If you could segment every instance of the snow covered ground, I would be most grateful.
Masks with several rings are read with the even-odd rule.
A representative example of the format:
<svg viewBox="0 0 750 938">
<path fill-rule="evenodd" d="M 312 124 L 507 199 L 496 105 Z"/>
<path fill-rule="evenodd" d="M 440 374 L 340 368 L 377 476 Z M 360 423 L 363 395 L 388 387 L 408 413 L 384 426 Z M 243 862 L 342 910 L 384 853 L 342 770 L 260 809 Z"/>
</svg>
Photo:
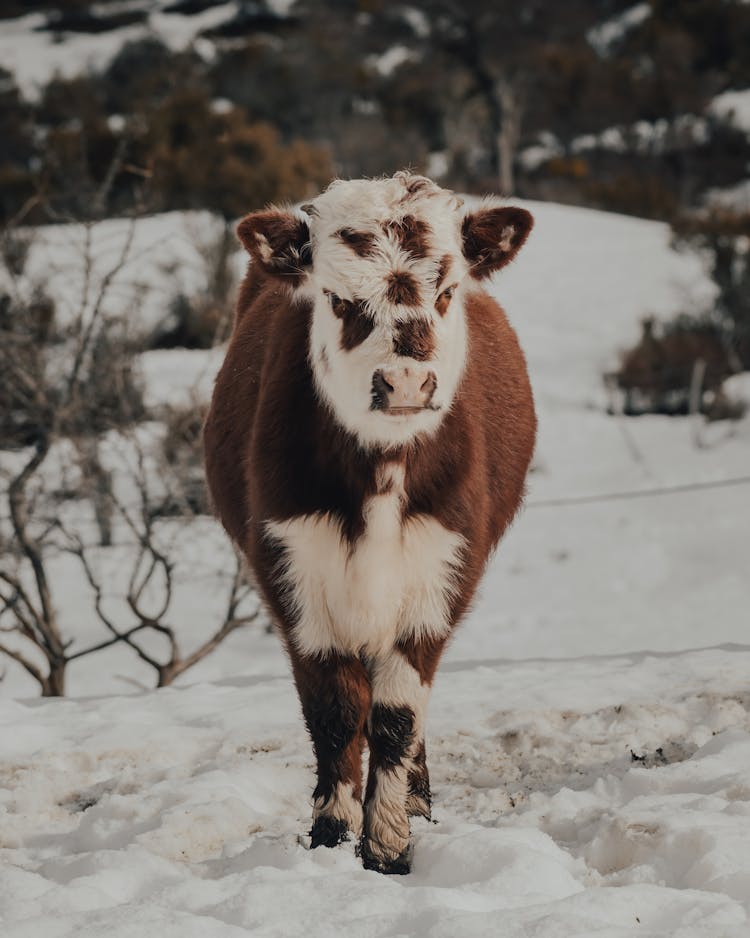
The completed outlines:
<svg viewBox="0 0 750 938">
<path fill-rule="evenodd" d="M 747 690 L 750 650 L 729 648 L 662 656 L 635 654 L 600 659 L 448 662 L 435 687 L 429 743 L 437 823 L 415 822 L 413 874 L 390 878 L 363 871 L 351 844 L 309 852 L 296 838 L 307 829 L 312 765 L 289 678 L 241 675 L 221 682 L 127 698 L 104 698 L 44 704 L 6 701 L 0 711 L 3 728 L 2 806 L 3 869 L 0 884 L 4 938 L 44 938 L 159 935 L 165 938 L 350 934 L 360 936 L 540 936 L 619 935 L 747 936 L 750 905 L 750 699 Z"/>
<path fill-rule="evenodd" d="M 98 305 L 103 315 L 127 317 L 136 329 L 151 330 L 167 317 L 170 303 L 178 293 L 191 297 L 206 287 L 207 265 L 206 255 L 222 234 L 224 224 L 209 212 L 172 212 L 133 220 L 110 219 L 94 224 L 49 225 L 26 230 L 29 242 L 23 278 L 12 282 L 4 267 L 0 273 L 0 289 L 17 290 L 27 298 L 39 287 L 54 298 L 58 323 L 63 325 L 81 315 L 87 320 Z M 235 272 L 238 277 L 244 272 L 244 262 L 239 251 L 235 256 Z M 166 393 L 170 394 L 170 383 L 166 381 Z"/>
<path fill-rule="evenodd" d="M 516 263 L 492 287 L 512 316 L 527 352 L 540 415 L 540 439 L 526 509 L 491 565 L 480 599 L 450 648 L 433 694 L 427 735 L 437 824 L 415 821 L 413 873 L 392 879 L 363 871 L 351 845 L 309 852 L 297 838 L 308 829 L 312 778 L 311 754 L 277 639 L 256 626 L 239 632 L 173 689 L 141 694 L 112 675 L 146 680 L 121 649 L 78 662 L 69 675 L 73 699 L 53 702 L 30 699 L 30 684 L 10 665 L 0 691 L 0 923 L 7 938 L 55 938 L 327 935 L 386 936 L 665 936 L 726 938 L 750 935 L 750 585 L 750 485 L 653 494 L 655 490 L 737 478 L 750 473 L 750 421 L 699 428 L 686 420 L 609 418 L 601 378 L 619 349 L 638 336 L 640 317 L 699 306 L 711 293 L 698 262 L 671 251 L 663 224 L 539 203 L 536 232 Z M 218 533 L 207 520 L 202 537 L 190 546 L 197 575 L 182 582 L 177 606 L 186 644 L 201 638 Z M 165 351 L 144 360 L 151 400 L 178 399 L 215 370 L 216 357 Z M 181 218 L 171 216 L 146 222 L 159 234 L 147 254 L 152 288 L 160 250 L 173 251 Z M 82 594 L 68 568 L 59 568 L 65 622 L 77 615 Z M 184 252 L 166 265 L 172 278 L 193 263 Z M 149 317 L 158 308 L 147 293 L 140 298 Z"/>
<path fill-rule="evenodd" d="M 237 3 L 229 2 L 210 7 L 196 15 L 181 15 L 175 12 L 165 12 L 164 8 L 172 5 L 164 0 L 144 3 L 137 0 L 128 4 L 131 11 L 143 10 L 144 21 L 102 32 L 82 33 L 67 32 L 59 34 L 49 28 L 44 13 L 35 12 L 19 17 L 4 20 L 0 28 L 0 63 L 11 72 L 25 95 L 32 99 L 38 96 L 47 82 L 56 75 L 66 78 L 79 75 L 82 69 L 99 70 L 104 69 L 127 41 L 156 37 L 175 50 L 180 50 L 194 42 L 198 52 L 210 57 L 213 47 L 209 40 L 199 38 L 202 32 L 219 26 L 237 13 Z M 97 13 L 116 12 L 105 8 Z"/>
<path fill-rule="evenodd" d="M 87 32 L 51 29 L 48 16 L 40 11 L 0 20 L 0 64 L 14 75 L 14 79 L 27 98 L 34 99 L 40 95 L 45 85 L 55 76 L 70 78 L 79 75 L 82 70 L 99 71 L 107 67 L 126 42 L 156 38 L 175 51 L 191 47 L 206 60 L 211 60 L 215 53 L 214 41 L 204 34 L 227 24 L 240 14 L 243 5 L 237 0 L 204 4 L 204 10 L 182 13 L 176 10 L 174 0 L 123 0 L 105 5 L 92 4 L 89 12 L 106 20 L 107 16 L 125 12 L 142 15 L 140 20 L 131 24 Z M 267 0 L 266 6 L 275 14 L 283 17 L 288 13 L 292 0 Z"/>
</svg>

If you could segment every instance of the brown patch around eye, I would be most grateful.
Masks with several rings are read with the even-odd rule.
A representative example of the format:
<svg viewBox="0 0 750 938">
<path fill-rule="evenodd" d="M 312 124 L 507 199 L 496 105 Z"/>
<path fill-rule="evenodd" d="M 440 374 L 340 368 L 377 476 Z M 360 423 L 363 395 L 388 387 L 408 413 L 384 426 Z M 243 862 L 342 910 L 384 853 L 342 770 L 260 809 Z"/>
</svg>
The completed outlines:
<svg viewBox="0 0 750 938">
<path fill-rule="evenodd" d="M 446 314 L 455 291 L 455 284 L 442 291 L 435 302 L 435 309 L 442 317 Z"/>
<path fill-rule="evenodd" d="M 399 243 L 402 249 L 416 258 L 425 258 L 429 252 L 431 228 L 428 224 L 412 215 L 406 215 L 399 221 L 394 220 L 386 222 L 383 227 L 388 232 L 392 233 Z"/>
<path fill-rule="evenodd" d="M 350 247 L 359 257 L 365 257 L 369 256 L 374 252 L 376 239 L 373 233 L 365 231 L 357 231 L 349 228 L 345 228 L 340 230 L 336 233 L 337 237 Z"/>
<path fill-rule="evenodd" d="M 435 283 L 436 287 L 439 287 L 447 276 L 452 264 L 452 258 L 450 254 L 445 254 L 440 259 L 436 272 Z"/>
<path fill-rule="evenodd" d="M 424 361 L 430 359 L 434 353 L 435 341 L 431 324 L 426 319 L 411 319 L 413 320 L 398 321 L 395 326 L 393 345 L 394 351 L 397 355 L 412 358 L 418 361 Z"/>
<path fill-rule="evenodd" d="M 420 302 L 420 293 L 418 285 L 414 277 L 406 271 L 394 271 L 389 275 L 386 296 L 389 302 L 398 305 L 418 306 Z"/>
<path fill-rule="evenodd" d="M 334 314 L 343 321 L 343 326 L 340 343 L 342 350 L 350 351 L 366 340 L 374 328 L 374 320 L 364 312 L 364 304 L 360 301 L 354 301 L 342 300 L 337 297 L 332 297 L 332 301 L 337 300 L 332 306 Z"/>
</svg>

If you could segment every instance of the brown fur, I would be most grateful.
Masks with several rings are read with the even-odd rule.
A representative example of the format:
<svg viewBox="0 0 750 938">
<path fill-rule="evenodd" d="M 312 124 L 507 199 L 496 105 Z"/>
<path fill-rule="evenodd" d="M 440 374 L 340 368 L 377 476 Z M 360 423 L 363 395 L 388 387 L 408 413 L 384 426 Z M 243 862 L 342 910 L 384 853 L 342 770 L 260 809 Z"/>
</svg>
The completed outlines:
<svg viewBox="0 0 750 938">
<path fill-rule="evenodd" d="M 419 361 L 429 360 L 434 353 L 435 341 L 431 324 L 426 319 L 415 319 L 398 321 L 396 325 L 393 345 L 395 353 L 400 356 L 409 357 Z"/>
<path fill-rule="evenodd" d="M 430 248 L 430 242 L 431 228 L 426 222 L 411 215 L 407 215 L 398 221 L 389 221 L 383 226 L 386 231 L 393 234 L 403 250 L 417 258 L 423 258 L 428 255 Z"/>
<path fill-rule="evenodd" d="M 365 739 L 365 723 L 371 707 L 371 695 L 369 679 L 363 663 L 357 658 L 333 655 L 323 661 L 305 661 L 303 667 L 299 659 L 293 659 L 293 671 L 304 716 L 309 728 L 318 765 L 318 784 L 313 796 L 329 798 L 338 782 L 352 785 L 355 798 L 362 798 L 362 756 Z"/>
<path fill-rule="evenodd" d="M 441 292 L 438 297 L 435 303 L 435 308 L 439 315 L 444 316 L 447 312 L 451 302 L 453 294 L 453 288 L 451 287 Z"/>
<path fill-rule="evenodd" d="M 343 328 L 340 342 L 342 349 L 349 351 L 365 341 L 374 329 L 374 321 L 371 316 L 367 315 L 364 310 L 364 304 L 360 301 L 353 302 L 336 298 L 333 304 L 333 310 L 336 316 L 343 320 Z"/>
<path fill-rule="evenodd" d="M 416 279 L 409 273 L 405 271 L 394 271 L 389 275 L 386 296 L 390 303 L 401 305 L 405 305 L 415 307 L 419 305 L 420 301 L 420 291 Z"/>
<path fill-rule="evenodd" d="M 249 215 L 241 221 L 237 229 L 238 236 L 246 249 L 258 266 L 265 268 L 271 274 L 284 277 L 291 286 L 298 286 L 306 275 L 306 268 L 311 261 L 310 240 L 310 232 L 306 222 L 291 215 L 270 210 Z M 265 255 L 263 250 L 270 251 L 270 256 Z"/>
<path fill-rule="evenodd" d="M 343 241 L 360 257 L 367 257 L 371 255 L 375 248 L 376 238 L 373 233 L 365 231 L 357 231 L 345 228 L 337 232 L 338 237 Z"/>
<path fill-rule="evenodd" d="M 435 281 L 436 288 L 439 288 L 445 279 L 452 265 L 452 259 L 451 255 L 447 254 L 442 256 L 438 264 Z"/>
<path fill-rule="evenodd" d="M 465 254 L 471 265 L 470 273 L 473 278 L 481 280 L 503 267 L 513 259 L 525 242 L 533 225 L 532 215 L 523 209 L 515 207 L 503 207 L 479 210 L 465 217 L 462 227 Z"/>
</svg>

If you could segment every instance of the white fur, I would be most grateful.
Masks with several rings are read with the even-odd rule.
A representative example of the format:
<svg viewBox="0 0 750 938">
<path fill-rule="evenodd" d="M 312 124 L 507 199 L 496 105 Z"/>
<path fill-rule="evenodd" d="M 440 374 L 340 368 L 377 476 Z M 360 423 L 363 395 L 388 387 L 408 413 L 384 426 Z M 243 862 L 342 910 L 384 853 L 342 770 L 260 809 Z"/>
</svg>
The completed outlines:
<svg viewBox="0 0 750 938">
<path fill-rule="evenodd" d="M 354 654 L 364 651 L 372 655 L 391 648 L 398 639 L 412 637 L 436 637 L 448 634 L 448 607 L 453 587 L 453 577 L 464 541 L 460 534 L 447 530 L 433 516 L 417 515 L 402 522 L 403 467 L 392 462 L 382 471 L 381 488 L 387 490 L 370 498 L 365 507 L 365 531 L 352 547 L 344 537 L 339 521 L 324 513 L 296 517 L 286 521 L 265 523 L 268 535 L 281 541 L 286 550 L 284 564 L 277 574 L 291 586 L 297 620 L 292 637 L 300 653 L 319 656 L 333 650 Z"/>
<path fill-rule="evenodd" d="M 261 257 L 267 262 L 271 261 L 273 255 L 273 251 L 265 235 L 260 232 L 255 232 L 255 240 Z"/>
<path fill-rule="evenodd" d="M 408 787 L 408 771 L 404 764 L 384 772 L 378 772 L 373 794 L 366 806 L 367 816 L 367 846 L 370 853 L 382 861 L 394 860 L 403 854 L 408 847 L 410 830 L 406 806 Z"/>
<path fill-rule="evenodd" d="M 310 346 L 310 359 L 318 394 L 337 419 L 366 446 L 396 446 L 406 443 L 419 433 L 434 433 L 450 407 L 464 371 L 468 350 L 462 291 L 459 287 L 444 318 L 435 311 L 437 292 L 436 276 L 441 257 L 452 256 L 451 273 L 445 285 L 460 283 L 467 273 L 467 264 L 462 252 L 460 199 L 432 184 L 411 195 L 406 189 L 410 176 L 401 173 L 390 179 L 337 181 L 315 201 L 310 224 L 314 260 L 312 271 L 303 289 L 314 304 Z M 435 408 L 403 417 L 370 410 L 372 380 L 374 371 L 411 362 L 394 354 L 392 329 L 395 321 L 414 317 L 426 318 L 434 325 L 435 353 L 429 364 L 438 382 L 432 403 Z M 363 300 L 376 325 L 370 336 L 352 351 L 341 350 L 340 341 L 343 325 L 333 312 L 327 290 L 347 300 Z M 382 229 L 383 222 L 398 221 L 409 214 L 427 223 L 431 229 L 429 257 L 419 259 L 404 251 L 393 233 Z M 422 302 L 419 308 L 393 305 L 386 296 L 389 274 L 395 271 L 408 272 L 419 284 Z M 377 234 L 373 256 L 359 257 L 336 233 L 345 228 Z"/>
<path fill-rule="evenodd" d="M 515 228 L 513 225 L 504 227 L 501 233 L 501 240 L 498 246 L 505 251 L 509 251 L 512 246 L 512 239 L 515 234 Z"/>
<path fill-rule="evenodd" d="M 372 698 L 373 704 L 378 703 L 390 706 L 408 706 L 414 711 L 416 723 L 415 728 L 418 735 L 422 728 L 422 719 L 429 692 L 429 685 L 423 685 L 419 674 L 399 651 L 392 651 L 375 657 L 371 670 Z"/>
<path fill-rule="evenodd" d="M 400 765 L 390 766 L 387 771 L 378 771 L 373 794 L 367 806 L 368 850 L 383 860 L 391 860 L 401 855 L 408 845 L 409 823 L 407 814 L 408 776 L 413 757 L 424 735 L 424 722 L 430 687 L 421 683 L 419 674 L 398 651 L 392 651 L 375 658 L 371 667 L 372 702 L 395 707 L 408 706 L 414 714 L 413 740 Z"/>
<path fill-rule="evenodd" d="M 313 821 L 323 815 L 345 821 L 349 830 L 357 836 L 361 835 L 363 816 L 362 804 L 354 795 L 353 785 L 339 782 L 336 786 L 332 795 L 327 799 L 320 797 L 315 800 L 313 807 Z"/>
<path fill-rule="evenodd" d="M 379 703 L 391 706 L 408 706 L 414 714 L 414 734 L 412 744 L 403 761 L 403 766 L 398 768 L 398 772 L 403 771 L 403 777 L 398 783 L 399 792 L 406 786 L 407 796 L 403 804 L 399 804 L 397 811 L 405 810 L 420 814 L 429 813 L 429 805 L 417 796 L 408 796 L 408 772 L 412 767 L 414 757 L 424 739 L 426 714 L 430 691 L 430 686 L 421 682 L 420 675 L 399 652 L 394 651 L 373 661 L 371 673 L 373 703 Z M 379 812 L 390 808 L 392 797 L 390 794 L 383 802 L 372 806 L 372 812 Z M 395 825 L 399 830 L 403 824 L 399 820 Z M 380 784 L 376 790 L 376 794 L 382 789 Z"/>
</svg>

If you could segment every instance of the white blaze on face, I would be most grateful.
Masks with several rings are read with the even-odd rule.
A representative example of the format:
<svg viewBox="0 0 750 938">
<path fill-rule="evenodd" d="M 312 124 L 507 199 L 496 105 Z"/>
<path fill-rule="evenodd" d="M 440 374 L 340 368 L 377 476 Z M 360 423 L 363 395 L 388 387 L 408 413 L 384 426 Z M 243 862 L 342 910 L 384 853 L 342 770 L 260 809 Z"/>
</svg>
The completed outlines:
<svg viewBox="0 0 750 938">
<path fill-rule="evenodd" d="M 337 181 L 315 201 L 311 224 L 313 255 L 312 271 L 304 289 L 314 303 L 309 356 L 318 393 L 340 423 L 366 445 L 393 446 L 406 443 L 417 434 L 435 432 L 451 405 L 466 365 L 467 335 L 461 283 L 468 270 L 462 251 L 460 202 L 453 194 L 417 177 L 398 175 L 390 179 Z M 416 364 L 414 359 L 395 352 L 396 323 L 419 318 L 431 327 L 431 352 L 417 363 L 435 375 L 436 389 L 427 409 L 398 417 L 372 408 L 374 372 Z M 360 341 L 346 341 L 344 320 L 333 312 L 331 295 L 359 304 L 362 314 L 371 317 L 372 327 Z M 455 284 L 460 284 L 442 316 L 435 306 L 440 291 Z"/>
</svg>

